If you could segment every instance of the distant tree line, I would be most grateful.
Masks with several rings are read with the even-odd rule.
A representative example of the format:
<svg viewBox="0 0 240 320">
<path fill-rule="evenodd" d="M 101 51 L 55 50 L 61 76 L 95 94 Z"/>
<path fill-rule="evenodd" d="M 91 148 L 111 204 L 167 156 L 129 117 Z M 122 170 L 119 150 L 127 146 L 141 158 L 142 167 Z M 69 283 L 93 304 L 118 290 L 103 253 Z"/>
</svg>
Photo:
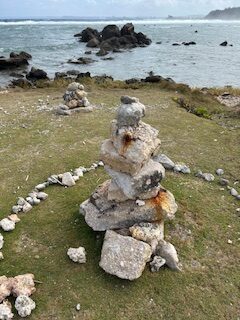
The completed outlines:
<svg viewBox="0 0 240 320">
<path fill-rule="evenodd" d="M 205 18 L 208 19 L 214 19 L 231 20 L 239 20 L 240 18 L 240 7 L 234 7 L 230 8 L 227 8 L 223 10 L 215 10 L 210 12 Z"/>
</svg>

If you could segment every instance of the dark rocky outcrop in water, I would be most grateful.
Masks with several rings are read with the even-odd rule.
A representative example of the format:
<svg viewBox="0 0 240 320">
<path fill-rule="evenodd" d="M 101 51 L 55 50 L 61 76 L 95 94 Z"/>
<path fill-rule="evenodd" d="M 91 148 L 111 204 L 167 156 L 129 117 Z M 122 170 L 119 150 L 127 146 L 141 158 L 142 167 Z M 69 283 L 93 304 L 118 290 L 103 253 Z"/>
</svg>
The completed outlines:
<svg viewBox="0 0 240 320">
<path fill-rule="evenodd" d="M 81 57 L 77 59 L 72 59 L 68 60 L 68 63 L 75 64 L 84 64 L 82 65 L 90 64 L 96 61 L 97 60 L 94 60 L 90 58 L 85 57 Z"/>
<path fill-rule="evenodd" d="M 49 79 L 46 72 L 43 70 L 32 67 L 29 73 L 27 73 L 26 78 L 30 81 L 34 82 L 40 80 L 49 80 Z"/>
<path fill-rule="evenodd" d="M 205 18 L 206 19 L 213 19 L 230 20 L 240 20 L 240 7 L 234 7 L 232 8 L 227 8 L 223 10 L 215 10 L 210 12 Z"/>
<path fill-rule="evenodd" d="M 20 67 L 28 65 L 28 60 L 32 58 L 33 57 L 29 54 L 25 52 L 15 53 L 16 52 L 11 52 L 9 58 L 1 57 L 0 60 L 0 70 L 11 69 Z"/>
<path fill-rule="evenodd" d="M 221 43 L 220 46 L 227 46 L 229 44 L 227 43 L 229 42 L 225 41 Z"/>
<path fill-rule="evenodd" d="M 104 56 L 110 52 L 121 52 L 122 49 L 131 49 L 137 47 L 144 47 L 150 45 L 152 41 L 144 34 L 142 32 L 136 33 L 134 30 L 134 25 L 131 23 L 127 23 L 121 29 L 116 25 L 106 25 L 100 33 L 98 30 L 90 28 L 89 27 L 85 29 L 80 33 L 76 34 L 75 36 L 80 38 L 79 41 L 87 43 L 87 47 L 95 48 L 99 48 L 97 55 L 100 56 Z"/>
</svg>

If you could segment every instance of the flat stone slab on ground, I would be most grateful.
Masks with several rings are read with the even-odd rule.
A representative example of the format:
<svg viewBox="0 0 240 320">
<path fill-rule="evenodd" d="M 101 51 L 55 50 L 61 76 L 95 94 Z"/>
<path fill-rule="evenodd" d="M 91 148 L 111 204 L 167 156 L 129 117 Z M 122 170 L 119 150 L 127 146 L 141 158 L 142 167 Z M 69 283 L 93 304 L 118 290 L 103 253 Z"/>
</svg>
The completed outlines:
<svg viewBox="0 0 240 320">
<path fill-rule="evenodd" d="M 173 219 L 177 209 L 177 205 L 175 202 L 174 196 L 168 191 L 164 189 L 160 189 L 159 194 L 154 198 L 145 200 L 145 205 L 139 207 L 134 200 L 128 200 L 124 202 L 108 201 L 108 188 L 111 181 L 109 180 L 96 189 L 96 190 L 91 197 L 80 205 L 80 213 L 84 215 L 86 223 L 95 231 L 104 231 L 110 229 L 121 229 L 130 227 L 137 223 L 144 222 L 148 222 L 161 221 L 165 219 Z"/>
<path fill-rule="evenodd" d="M 141 276 L 146 264 L 150 259 L 152 252 L 151 248 L 148 244 L 128 236 L 124 236 L 120 235 L 113 231 L 107 231 L 105 235 L 101 256 L 101 260 L 99 264 L 101 268 L 103 268 L 105 272 L 109 273 L 123 279 L 134 280 Z"/>
</svg>

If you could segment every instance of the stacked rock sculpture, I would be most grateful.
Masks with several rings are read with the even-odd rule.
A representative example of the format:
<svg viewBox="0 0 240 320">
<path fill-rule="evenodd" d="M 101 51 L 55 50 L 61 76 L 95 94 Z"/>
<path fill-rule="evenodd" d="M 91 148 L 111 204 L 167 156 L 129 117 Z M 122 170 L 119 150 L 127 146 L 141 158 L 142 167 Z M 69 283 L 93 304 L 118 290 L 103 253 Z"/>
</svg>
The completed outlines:
<svg viewBox="0 0 240 320">
<path fill-rule="evenodd" d="M 134 280 L 141 276 L 146 264 L 157 256 L 162 258 L 161 262 L 174 269 L 178 269 L 178 259 L 175 247 L 164 240 L 164 219 L 173 219 L 177 210 L 177 206 L 173 195 L 161 186 L 160 182 L 165 176 L 165 169 L 160 163 L 153 160 L 160 146 L 157 130 L 140 120 L 145 116 L 145 106 L 135 97 L 122 96 L 121 104 L 117 111 L 117 116 L 111 125 L 111 137 L 103 142 L 100 153 L 101 159 L 105 165 L 105 169 L 111 178 L 98 187 L 88 200 L 80 204 L 80 213 L 84 215 L 86 223 L 95 231 L 106 231 L 101 257 L 100 265 L 106 272 L 124 279 Z"/>
<path fill-rule="evenodd" d="M 68 85 L 67 90 L 63 96 L 64 102 L 64 104 L 59 105 L 57 109 L 57 113 L 63 115 L 69 115 L 73 112 L 71 111 L 82 112 L 89 112 L 93 111 L 93 107 L 90 103 L 87 98 L 87 92 L 84 91 L 84 87 L 81 83 L 73 82 Z"/>
</svg>

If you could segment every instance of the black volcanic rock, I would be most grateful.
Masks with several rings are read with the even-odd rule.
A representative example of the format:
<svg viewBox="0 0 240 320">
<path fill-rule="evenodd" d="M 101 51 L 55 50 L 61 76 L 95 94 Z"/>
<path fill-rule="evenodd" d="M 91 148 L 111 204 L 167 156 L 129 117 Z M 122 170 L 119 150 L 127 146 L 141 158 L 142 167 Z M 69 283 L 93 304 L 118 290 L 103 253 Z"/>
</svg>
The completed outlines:
<svg viewBox="0 0 240 320">
<path fill-rule="evenodd" d="M 221 43 L 220 46 L 227 46 L 229 44 L 227 43 L 229 42 L 225 41 Z"/>
<path fill-rule="evenodd" d="M 10 58 L 17 58 L 22 59 L 20 58 L 25 59 L 27 60 L 32 59 L 32 58 L 31 54 L 30 54 L 26 52 L 23 51 L 19 53 L 11 52 L 10 54 Z"/>
<path fill-rule="evenodd" d="M 99 47 L 99 51 L 96 54 L 99 56 L 104 56 L 111 52 L 121 52 L 121 49 L 131 49 L 137 47 L 144 47 L 151 44 L 152 41 L 146 35 L 141 32 L 137 33 L 134 30 L 134 26 L 132 23 L 128 23 L 123 26 L 121 31 L 117 25 L 108 25 L 103 28 L 102 32 L 98 32 L 97 30 L 91 28 L 87 28 L 82 31 L 74 36 L 80 37 L 80 41 L 87 42 L 87 47 L 95 48 Z"/>
<path fill-rule="evenodd" d="M 29 54 L 25 52 L 15 53 L 16 52 L 11 52 L 9 58 L 5 58 L 5 57 L 0 58 L 0 70 L 17 68 L 20 67 L 28 65 L 28 60 L 32 58 L 33 57 Z"/>
<path fill-rule="evenodd" d="M 89 27 L 85 29 L 80 33 L 74 36 L 80 37 L 80 41 L 83 42 L 88 42 L 92 39 L 94 38 L 99 39 L 100 37 L 100 33 L 95 29 L 93 29 Z"/>
<path fill-rule="evenodd" d="M 88 42 L 86 46 L 92 48 L 98 47 L 100 43 L 100 41 L 95 37 L 90 40 Z"/>
<path fill-rule="evenodd" d="M 145 35 L 141 32 L 137 33 L 135 35 L 138 41 L 138 44 L 150 45 L 152 41 Z"/>
<path fill-rule="evenodd" d="M 105 40 L 109 39 L 113 37 L 120 37 L 121 33 L 120 35 L 120 31 L 118 27 L 119 26 L 113 25 L 108 25 L 105 27 L 104 28 L 101 33 L 102 35 L 102 39 Z"/>
<path fill-rule="evenodd" d="M 134 25 L 132 23 L 128 23 L 124 25 L 121 30 L 121 36 L 123 36 L 130 35 L 134 33 Z"/>
<path fill-rule="evenodd" d="M 33 86 L 33 84 L 28 80 L 24 78 L 25 79 L 21 78 L 19 79 L 15 79 L 11 81 L 12 86 L 15 87 L 28 88 Z"/>
<path fill-rule="evenodd" d="M 93 60 L 92 58 L 83 57 L 81 57 L 77 59 L 72 59 L 68 60 L 68 63 L 75 64 L 84 64 L 84 65 L 92 63 L 96 61 L 97 60 Z"/>
<path fill-rule="evenodd" d="M 49 79 L 46 72 L 44 70 L 40 69 L 39 69 L 32 67 L 29 73 L 27 73 L 26 78 L 31 81 L 44 80 L 49 80 Z"/>
</svg>

